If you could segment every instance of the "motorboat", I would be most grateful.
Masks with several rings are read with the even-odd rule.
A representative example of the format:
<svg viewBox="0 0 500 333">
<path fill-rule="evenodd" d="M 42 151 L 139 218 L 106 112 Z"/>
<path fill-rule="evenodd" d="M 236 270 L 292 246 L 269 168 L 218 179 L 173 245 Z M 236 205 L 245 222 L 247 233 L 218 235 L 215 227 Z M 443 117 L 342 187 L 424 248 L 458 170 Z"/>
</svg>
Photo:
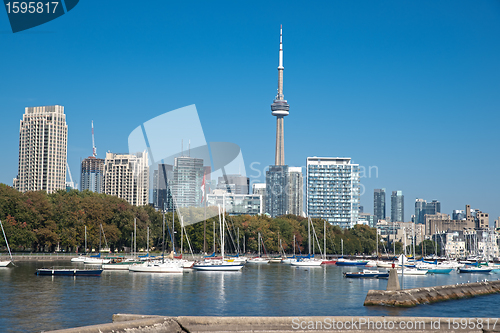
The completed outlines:
<svg viewBox="0 0 500 333">
<path fill-rule="evenodd" d="M 363 271 L 357 272 L 344 272 L 344 276 L 347 278 L 388 278 L 390 273 L 386 272 L 382 272 L 378 270 L 370 270 L 364 269 Z"/>
</svg>

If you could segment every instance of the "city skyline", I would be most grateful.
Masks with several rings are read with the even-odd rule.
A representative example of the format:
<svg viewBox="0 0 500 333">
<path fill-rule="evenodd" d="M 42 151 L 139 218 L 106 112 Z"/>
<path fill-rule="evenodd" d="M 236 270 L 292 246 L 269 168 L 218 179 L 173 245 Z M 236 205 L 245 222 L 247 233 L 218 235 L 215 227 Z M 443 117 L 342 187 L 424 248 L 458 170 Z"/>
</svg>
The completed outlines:
<svg viewBox="0 0 500 333">
<path fill-rule="evenodd" d="M 272 163 L 275 126 L 269 122 L 269 92 L 275 89 L 276 30 L 282 23 L 286 33 L 287 65 L 287 96 L 292 96 L 293 116 L 287 120 L 287 165 L 305 167 L 307 156 L 347 156 L 362 167 L 376 166 L 378 175 L 359 179 L 362 186 L 361 203 L 369 213 L 375 188 L 400 189 L 405 193 L 405 221 L 409 220 L 416 198 L 438 199 L 445 214 L 468 205 L 490 214 L 492 220 L 500 216 L 495 189 L 500 185 L 499 177 L 485 172 L 472 172 L 467 163 L 449 163 L 463 160 L 470 154 L 482 156 L 493 171 L 500 163 L 500 158 L 488 148 L 498 143 L 495 126 L 499 119 L 496 110 L 500 102 L 497 79 L 500 69 L 494 56 L 500 48 L 495 38 L 500 30 L 498 2 L 488 1 L 478 4 L 445 1 L 438 3 L 403 4 L 396 2 L 380 5 L 364 2 L 359 5 L 326 2 L 305 8 L 292 4 L 279 5 L 285 15 L 277 19 L 252 7 L 244 24 L 234 18 L 243 5 L 224 8 L 201 3 L 195 11 L 188 11 L 185 4 L 157 4 L 168 14 L 168 20 L 160 20 L 161 15 L 140 9 L 134 12 L 138 22 L 123 24 L 133 13 L 128 10 L 113 17 L 111 4 L 102 4 L 102 13 L 96 16 L 89 4 L 80 3 L 78 9 L 59 19 L 26 32 L 1 37 L 8 52 L 2 55 L 2 150 L 6 162 L 0 168 L 0 182 L 10 185 L 17 173 L 19 124 L 24 108 L 56 104 L 64 106 L 68 128 L 68 161 L 73 175 L 79 174 L 80 160 L 92 154 L 90 122 L 94 120 L 97 155 L 103 159 L 106 151 L 121 153 L 128 152 L 126 139 L 132 129 L 159 114 L 187 105 L 196 104 L 208 138 L 212 141 L 230 141 L 239 144 L 244 153 L 248 176 L 254 181 L 263 182 L 262 169 Z M 29 50 L 45 49 L 47 45 L 52 46 L 35 59 Z M 0 20 L 0 31 L 9 31 L 7 18 Z M 219 17 L 221 22 L 208 22 L 207 13 Z M 237 85 L 233 84 L 236 73 L 240 79 Z M 91 16 L 93 23 L 83 31 Z"/>
</svg>

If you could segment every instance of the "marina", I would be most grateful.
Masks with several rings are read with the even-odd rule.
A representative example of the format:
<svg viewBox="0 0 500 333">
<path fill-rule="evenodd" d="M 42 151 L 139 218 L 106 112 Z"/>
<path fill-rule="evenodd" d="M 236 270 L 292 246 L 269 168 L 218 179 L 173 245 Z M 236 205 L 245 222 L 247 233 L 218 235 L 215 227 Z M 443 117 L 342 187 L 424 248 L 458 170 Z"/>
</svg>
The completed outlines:
<svg viewBox="0 0 500 333">
<path fill-rule="evenodd" d="M 392 316 L 497 317 L 497 308 L 490 305 L 500 301 L 500 295 L 496 294 L 468 299 L 421 305 L 410 309 L 387 307 L 364 307 L 363 303 L 369 290 L 386 290 L 388 279 L 345 279 L 343 272 L 357 272 L 363 268 L 326 265 L 311 267 L 298 267 L 282 264 L 245 265 L 240 271 L 196 271 L 192 269 L 185 269 L 183 274 L 172 274 L 156 273 L 138 274 L 120 270 L 103 271 L 100 278 L 94 278 L 77 276 L 65 278 L 35 276 L 37 268 L 48 266 L 46 262 L 30 261 L 17 261 L 15 267 L 0 268 L 0 282 L 2 289 L 0 327 L 0 332 L 36 332 L 107 323 L 114 313 L 131 313 L 149 315 L 176 316 L 347 316 L 355 314 L 359 316 Z M 404 289 L 449 285 L 499 279 L 500 275 L 494 273 L 486 274 L 460 274 L 453 271 L 448 274 L 427 274 L 423 276 L 404 276 Z M 72 265 L 76 268 L 83 268 L 85 264 L 71 264 L 69 256 L 64 263 L 58 261 L 57 265 Z"/>
</svg>

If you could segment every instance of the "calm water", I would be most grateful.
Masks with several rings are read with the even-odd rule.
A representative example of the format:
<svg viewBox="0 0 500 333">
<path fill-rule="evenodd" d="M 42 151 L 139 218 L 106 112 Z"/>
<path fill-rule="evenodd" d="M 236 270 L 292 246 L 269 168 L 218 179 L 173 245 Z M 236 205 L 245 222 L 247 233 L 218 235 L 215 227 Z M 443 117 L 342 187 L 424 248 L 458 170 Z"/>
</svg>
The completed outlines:
<svg viewBox="0 0 500 333">
<path fill-rule="evenodd" d="M 498 308 L 500 304 L 500 295 L 490 295 L 471 299 L 446 302 L 406 309 L 379 307 L 364 307 L 363 303 L 368 289 L 386 289 L 387 280 L 369 279 L 345 279 L 341 272 L 357 268 L 331 266 L 307 268 L 297 268 L 280 264 L 246 265 L 241 272 L 202 272 L 190 271 L 181 275 L 137 273 L 106 271 L 99 277 L 65 277 L 35 276 L 36 268 L 51 266 L 47 263 L 29 262 L 18 262 L 16 267 L 0 268 L 0 332 L 36 332 L 111 322 L 112 314 L 119 313 L 148 314 L 174 316 L 184 315 L 191 316 L 307 316 L 311 315 L 336 316 L 340 315 L 351 316 L 380 315 L 461 317 L 498 317 Z M 448 275 L 405 276 L 404 288 L 453 284 L 484 279 L 495 280 L 500 278 L 500 274 L 457 274 L 453 272 Z M 77 266 L 82 264 L 72 264 L 68 261 L 65 266 Z"/>
</svg>

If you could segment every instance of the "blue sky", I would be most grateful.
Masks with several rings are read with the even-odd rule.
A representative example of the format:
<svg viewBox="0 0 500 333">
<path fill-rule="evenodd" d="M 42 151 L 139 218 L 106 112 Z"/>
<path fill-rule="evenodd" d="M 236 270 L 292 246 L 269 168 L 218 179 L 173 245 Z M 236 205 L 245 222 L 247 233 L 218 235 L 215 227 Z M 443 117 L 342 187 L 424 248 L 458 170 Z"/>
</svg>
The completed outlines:
<svg viewBox="0 0 500 333">
<path fill-rule="evenodd" d="M 410 220 L 416 198 L 442 201 L 442 212 L 451 214 L 453 209 L 464 209 L 465 204 L 489 213 L 492 220 L 500 216 L 499 196 L 500 178 L 499 133 L 500 81 L 500 1 L 328 1 L 302 1 L 103 1 L 81 1 L 70 13 L 41 26 L 13 35 L 5 11 L 0 10 L 0 96 L 2 155 L 0 182 L 11 185 L 17 173 L 19 125 L 25 106 L 64 105 L 69 128 L 68 161 L 74 177 L 78 183 L 79 161 L 92 153 L 90 122 L 94 120 L 95 138 L 99 157 L 104 157 L 106 151 L 128 152 L 127 137 L 133 129 L 152 118 L 171 110 L 195 103 L 208 142 L 233 142 L 241 146 L 248 176 L 256 175 L 249 164 L 264 166 L 274 163 L 275 118 L 271 116 L 270 105 L 276 93 L 278 56 L 279 26 L 283 24 L 284 60 L 284 94 L 290 105 L 290 114 L 285 120 L 285 160 L 290 166 L 304 166 L 307 156 L 329 156 L 350 157 L 363 167 L 376 166 L 379 174 L 361 179 L 366 193 L 360 198 L 366 212 L 373 212 L 373 188 L 386 188 L 388 203 L 392 190 L 402 190 L 405 196 L 405 219 Z"/>
</svg>

